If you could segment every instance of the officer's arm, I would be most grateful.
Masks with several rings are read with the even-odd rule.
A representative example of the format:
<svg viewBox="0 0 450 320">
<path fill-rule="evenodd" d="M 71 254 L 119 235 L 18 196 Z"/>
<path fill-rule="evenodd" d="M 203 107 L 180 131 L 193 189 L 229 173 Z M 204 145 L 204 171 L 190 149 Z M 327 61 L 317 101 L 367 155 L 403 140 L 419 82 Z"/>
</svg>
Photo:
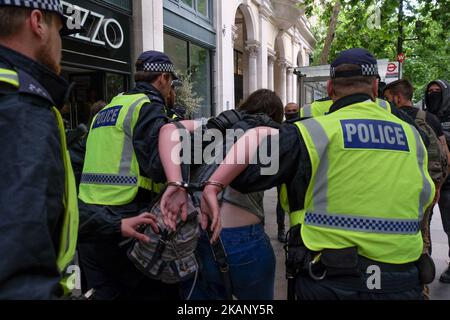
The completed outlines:
<svg viewBox="0 0 450 320">
<path fill-rule="evenodd" d="M 278 130 L 268 127 L 258 127 L 247 131 L 234 145 L 227 154 L 224 160 L 219 167 L 211 177 L 209 181 L 217 181 L 224 185 L 228 185 L 241 173 L 247 168 L 252 160 L 256 159 L 258 148 L 269 136 L 276 136 L 278 139 Z"/>
<path fill-rule="evenodd" d="M 133 136 L 133 145 L 136 157 L 143 174 L 158 183 L 167 181 L 166 179 L 159 155 L 158 146 L 159 130 L 166 124 L 170 122 L 170 120 L 165 114 L 165 109 L 164 105 L 156 103 L 148 104 L 143 105 L 140 111 L 139 118 L 134 129 Z"/>
<path fill-rule="evenodd" d="M 280 127 L 279 131 L 278 140 L 270 138 L 264 141 L 267 145 L 263 144 L 265 148 L 259 148 L 258 153 L 261 161 L 254 161 L 238 176 L 232 181 L 231 186 L 242 193 L 247 193 L 267 190 L 283 183 L 290 183 L 296 174 L 303 175 L 307 172 L 303 168 L 309 161 L 309 157 L 307 152 L 303 146 L 304 144 L 296 126 L 291 124 L 286 123 Z M 272 156 L 265 158 L 271 160 L 269 164 L 264 159 L 267 154 Z"/>
</svg>

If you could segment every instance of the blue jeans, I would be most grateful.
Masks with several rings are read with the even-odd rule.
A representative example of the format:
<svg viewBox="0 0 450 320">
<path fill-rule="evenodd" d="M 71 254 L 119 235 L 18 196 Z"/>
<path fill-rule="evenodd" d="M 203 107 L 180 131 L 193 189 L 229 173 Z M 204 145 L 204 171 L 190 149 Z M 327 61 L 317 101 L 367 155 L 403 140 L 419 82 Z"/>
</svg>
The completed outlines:
<svg viewBox="0 0 450 320">
<path fill-rule="evenodd" d="M 233 288 L 233 294 L 237 299 L 244 300 L 269 300 L 273 299 L 274 292 L 275 266 L 276 262 L 274 252 L 269 239 L 265 232 L 262 224 L 248 226 L 235 228 L 224 228 L 221 233 L 221 237 L 227 256 Z M 192 294 L 191 299 L 196 300 L 212 300 L 225 299 L 226 296 L 222 278 L 213 256 L 206 234 L 203 233 L 199 241 L 197 252 L 200 259 L 201 268 Z M 192 286 L 193 282 L 192 279 L 189 283 L 185 283 L 183 287 L 186 297 Z"/>
</svg>

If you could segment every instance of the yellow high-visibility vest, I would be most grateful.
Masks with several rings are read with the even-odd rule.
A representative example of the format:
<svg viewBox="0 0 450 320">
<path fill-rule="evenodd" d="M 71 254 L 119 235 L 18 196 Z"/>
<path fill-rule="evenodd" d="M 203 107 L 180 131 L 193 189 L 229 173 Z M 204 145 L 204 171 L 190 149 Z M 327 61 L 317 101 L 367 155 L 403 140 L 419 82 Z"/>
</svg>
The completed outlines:
<svg viewBox="0 0 450 320">
<path fill-rule="evenodd" d="M 376 102 L 368 101 L 345 107 L 324 117 L 317 117 L 296 123 L 305 142 L 311 160 L 312 174 L 305 198 L 305 214 L 301 229 L 302 240 L 310 250 L 337 249 L 356 246 L 360 255 L 385 263 L 400 264 L 416 261 L 422 253 L 422 240 L 420 225 L 424 212 L 433 200 L 435 188 L 427 168 L 427 151 L 417 130 L 388 112 L 376 107 Z"/>
<path fill-rule="evenodd" d="M 150 102 L 146 94 L 134 94 L 132 95 L 118 95 L 104 108 L 99 112 L 93 120 L 87 140 L 85 160 L 80 185 L 79 197 L 84 203 L 102 205 L 121 205 L 129 203 L 134 199 L 138 192 L 139 187 L 159 193 L 164 184 L 156 184 L 150 179 L 141 175 L 138 162 L 134 151 L 132 138 L 134 129 L 139 117 L 140 110 L 143 105 Z"/>
</svg>

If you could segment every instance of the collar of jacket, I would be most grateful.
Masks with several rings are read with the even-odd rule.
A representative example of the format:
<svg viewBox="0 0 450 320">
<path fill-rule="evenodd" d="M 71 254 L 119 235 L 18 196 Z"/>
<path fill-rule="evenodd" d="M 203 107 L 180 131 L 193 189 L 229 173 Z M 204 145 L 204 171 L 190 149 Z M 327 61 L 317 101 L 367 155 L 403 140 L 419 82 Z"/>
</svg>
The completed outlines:
<svg viewBox="0 0 450 320">
<path fill-rule="evenodd" d="M 4 61 L 9 67 L 15 69 L 19 76 L 19 92 L 27 93 L 41 97 L 49 101 L 58 108 L 62 108 L 66 99 L 69 85 L 66 80 L 55 73 L 45 66 L 27 57 L 16 51 L 0 45 L 0 60 Z"/>
<path fill-rule="evenodd" d="M 138 93 L 145 93 L 150 99 L 152 103 L 155 102 L 161 103 L 161 104 L 165 105 L 165 100 L 162 96 L 159 90 L 158 90 L 152 85 L 146 82 L 141 82 L 141 81 L 136 83 L 136 86 L 132 93 L 140 92 Z"/>
<path fill-rule="evenodd" d="M 367 94 L 363 94 L 359 93 L 358 94 L 354 94 L 341 98 L 333 103 L 333 104 L 330 108 L 329 114 L 336 111 L 347 106 L 357 103 L 363 102 L 368 100 L 372 100 L 371 96 Z"/>
</svg>

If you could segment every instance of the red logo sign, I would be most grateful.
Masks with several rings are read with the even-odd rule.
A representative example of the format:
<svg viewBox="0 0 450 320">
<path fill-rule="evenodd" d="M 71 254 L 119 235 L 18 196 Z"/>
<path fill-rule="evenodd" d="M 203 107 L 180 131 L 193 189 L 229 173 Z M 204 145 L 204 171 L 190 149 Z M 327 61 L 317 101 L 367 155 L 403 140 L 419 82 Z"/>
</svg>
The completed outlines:
<svg viewBox="0 0 450 320">
<path fill-rule="evenodd" d="M 392 73 L 396 71 L 397 67 L 395 63 L 389 63 L 387 67 L 387 71 L 390 73 Z"/>
<path fill-rule="evenodd" d="M 401 63 L 403 63 L 405 61 L 406 57 L 404 53 L 400 53 L 399 55 L 398 53 L 397 60 Z"/>
</svg>

